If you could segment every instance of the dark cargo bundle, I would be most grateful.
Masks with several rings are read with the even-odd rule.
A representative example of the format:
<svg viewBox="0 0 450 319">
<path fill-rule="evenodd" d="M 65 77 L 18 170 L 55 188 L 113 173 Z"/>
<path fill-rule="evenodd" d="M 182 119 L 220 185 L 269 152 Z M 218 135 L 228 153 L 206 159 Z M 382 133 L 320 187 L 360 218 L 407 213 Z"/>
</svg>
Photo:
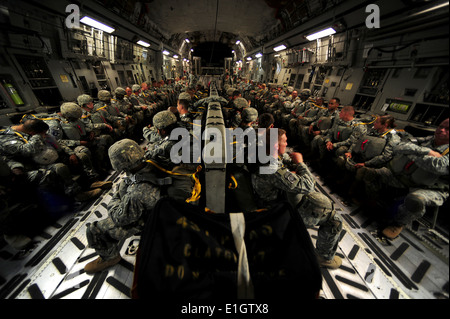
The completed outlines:
<svg viewBox="0 0 450 319">
<path fill-rule="evenodd" d="M 135 270 L 132 294 L 134 298 L 163 300 L 167 298 L 174 300 L 208 299 L 213 300 L 238 298 L 238 270 L 239 258 L 230 224 L 230 214 L 218 214 L 207 212 L 199 207 L 165 198 L 158 202 L 148 220 L 142 235 Z M 322 278 L 310 237 L 300 217 L 287 202 L 283 202 L 272 209 L 244 214 L 245 222 L 245 233 L 244 237 L 253 298 L 272 298 L 281 299 L 316 298 L 321 288 Z"/>
</svg>

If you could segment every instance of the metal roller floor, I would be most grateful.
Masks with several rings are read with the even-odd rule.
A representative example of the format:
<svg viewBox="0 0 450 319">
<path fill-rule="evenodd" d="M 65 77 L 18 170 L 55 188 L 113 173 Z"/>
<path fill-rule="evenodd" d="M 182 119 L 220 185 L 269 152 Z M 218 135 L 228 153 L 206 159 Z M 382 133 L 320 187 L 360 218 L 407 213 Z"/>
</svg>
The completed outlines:
<svg viewBox="0 0 450 319">
<path fill-rule="evenodd" d="M 404 230 L 398 239 L 390 241 L 383 240 L 377 237 L 377 225 L 357 207 L 345 205 L 342 199 L 331 191 L 318 174 L 314 173 L 317 183 L 317 189 L 333 199 L 338 213 L 343 217 L 344 226 L 337 254 L 344 260 L 342 266 L 336 270 L 322 269 L 323 279 L 323 287 L 320 297 L 326 299 L 448 299 L 449 283 L 449 246 L 448 233 L 438 227 L 431 231 L 425 223 L 420 222 Z M 113 267 L 95 275 L 87 275 L 83 269 L 84 265 L 97 257 L 94 250 L 87 247 L 85 232 L 86 224 L 104 218 L 107 213 L 106 207 L 122 175 L 113 172 L 108 179 L 114 181 L 113 189 L 103 193 L 101 197 L 94 202 L 80 207 L 77 213 L 63 217 L 55 224 L 46 228 L 43 234 L 34 238 L 34 247 L 26 251 L 16 251 L 4 243 L 0 251 L 0 298 L 5 299 L 129 299 L 133 276 L 136 249 L 139 243 L 139 235 L 124 240 L 121 250 L 122 261 Z M 309 229 L 314 244 L 317 237 L 317 229 Z"/>
</svg>

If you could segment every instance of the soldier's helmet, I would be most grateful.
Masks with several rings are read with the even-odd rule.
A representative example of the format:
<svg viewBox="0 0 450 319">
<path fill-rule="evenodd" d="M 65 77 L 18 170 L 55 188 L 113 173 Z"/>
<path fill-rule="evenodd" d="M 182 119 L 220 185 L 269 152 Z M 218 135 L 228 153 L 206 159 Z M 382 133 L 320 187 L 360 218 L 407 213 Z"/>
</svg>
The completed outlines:
<svg viewBox="0 0 450 319">
<path fill-rule="evenodd" d="M 189 93 L 185 92 L 181 92 L 178 97 L 178 100 L 186 100 L 191 101 L 191 97 Z"/>
<path fill-rule="evenodd" d="M 82 115 L 82 111 L 81 107 L 77 104 L 72 102 L 66 102 L 61 105 L 60 110 L 62 115 L 66 118 L 70 120 L 73 120 L 80 119 Z"/>
<path fill-rule="evenodd" d="M 256 121 L 258 117 L 258 112 L 255 108 L 251 107 L 246 107 L 242 112 L 242 120 L 247 123 Z"/>
<path fill-rule="evenodd" d="M 132 87 L 131 86 L 133 92 L 136 92 L 140 90 L 141 88 L 141 86 L 137 84 L 133 84 Z"/>
<path fill-rule="evenodd" d="M 126 95 L 126 91 L 125 89 L 121 87 L 117 87 L 114 92 L 116 96 L 119 95 L 125 96 Z"/>
<path fill-rule="evenodd" d="M 177 122 L 177 119 L 174 113 L 170 112 L 172 111 L 161 111 L 156 114 L 153 118 L 153 125 L 158 129 L 163 129 Z"/>
<path fill-rule="evenodd" d="M 309 97 L 311 94 L 311 90 L 309 89 L 303 89 L 300 93 L 300 95 Z"/>
<path fill-rule="evenodd" d="M 59 156 L 57 152 L 54 148 L 50 146 L 46 146 L 46 148 L 41 152 L 33 157 L 33 160 L 37 163 L 43 165 L 48 165 L 53 163 L 57 160 Z"/>
<path fill-rule="evenodd" d="M 77 101 L 78 105 L 82 107 L 86 104 L 88 104 L 93 101 L 92 97 L 91 96 L 86 94 L 81 94 L 83 95 L 78 96 Z"/>
<path fill-rule="evenodd" d="M 308 213 L 310 213 L 315 216 L 319 216 L 325 213 L 330 212 L 334 210 L 333 204 L 329 198 L 321 193 L 317 192 L 311 192 L 305 196 L 300 205 L 298 209 Z"/>
<path fill-rule="evenodd" d="M 241 98 L 236 98 L 233 103 L 234 103 L 236 109 L 241 110 L 247 107 L 248 107 L 248 103 L 246 99 L 239 97 Z"/>
<path fill-rule="evenodd" d="M 100 90 L 98 93 L 98 98 L 99 100 L 109 102 L 111 98 L 111 93 L 109 91 L 105 90 Z"/>
<path fill-rule="evenodd" d="M 134 141 L 130 139 L 122 139 L 113 144 L 109 149 L 108 153 L 112 167 L 115 171 L 120 172 L 124 171 L 128 172 L 139 166 L 143 162 L 145 155 L 144 150 Z"/>
</svg>

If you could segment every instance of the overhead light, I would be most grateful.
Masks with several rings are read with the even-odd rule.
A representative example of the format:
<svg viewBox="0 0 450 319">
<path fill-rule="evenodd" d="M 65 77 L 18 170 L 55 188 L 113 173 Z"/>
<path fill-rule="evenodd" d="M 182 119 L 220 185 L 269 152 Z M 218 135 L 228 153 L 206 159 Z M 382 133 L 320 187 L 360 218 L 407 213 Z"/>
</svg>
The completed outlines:
<svg viewBox="0 0 450 319">
<path fill-rule="evenodd" d="M 192 52 L 194 52 L 194 49 L 189 50 Z"/>
<path fill-rule="evenodd" d="M 115 31 L 115 29 L 98 21 L 91 18 L 87 16 L 85 16 L 79 21 L 94 28 L 99 29 L 108 33 L 111 33 Z"/>
<path fill-rule="evenodd" d="M 438 9 L 449 5 L 449 2 L 445 2 L 447 3 L 443 3 L 432 7 L 419 12 L 415 13 L 409 16 L 414 16 L 422 14 L 428 12 L 433 11 Z"/>
<path fill-rule="evenodd" d="M 163 53 L 164 55 L 168 55 L 171 53 L 166 50 L 163 50 L 162 54 Z"/>
<path fill-rule="evenodd" d="M 235 50 L 230 51 L 233 53 L 235 53 Z"/>
<path fill-rule="evenodd" d="M 140 40 L 136 43 L 138 44 L 145 47 L 149 47 L 150 45 L 150 44 L 141 40 Z"/>
<path fill-rule="evenodd" d="M 273 48 L 273 50 L 278 52 L 279 51 L 286 49 L 286 47 L 283 43 L 282 45 L 280 45 L 276 47 Z"/>
<path fill-rule="evenodd" d="M 280 57 L 280 54 L 276 54 L 276 55 L 273 56 L 275 57 Z"/>
<path fill-rule="evenodd" d="M 336 31 L 332 28 L 328 28 L 321 31 L 311 34 L 305 37 L 309 40 L 310 41 L 325 37 L 336 33 Z"/>
<path fill-rule="evenodd" d="M 240 40 L 237 40 L 235 44 L 238 45 L 240 42 Z"/>
<path fill-rule="evenodd" d="M 177 55 L 173 55 L 173 58 L 178 59 L 179 56 Z"/>
<path fill-rule="evenodd" d="M 258 53 L 254 56 L 257 58 L 263 57 L 262 56 L 262 54 L 260 53 Z"/>
<path fill-rule="evenodd" d="M 187 38 L 184 40 L 188 43 L 190 43 L 190 40 Z"/>
<path fill-rule="evenodd" d="M 250 57 L 245 58 L 249 61 L 253 59 Z"/>
</svg>

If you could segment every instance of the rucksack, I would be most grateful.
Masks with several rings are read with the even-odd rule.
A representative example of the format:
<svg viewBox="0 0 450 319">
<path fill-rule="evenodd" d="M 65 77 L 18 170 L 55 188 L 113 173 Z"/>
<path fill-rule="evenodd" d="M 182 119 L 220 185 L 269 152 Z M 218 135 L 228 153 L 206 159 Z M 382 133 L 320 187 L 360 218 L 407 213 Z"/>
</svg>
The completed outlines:
<svg viewBox="0 0 450 319">
<path fill-rule="evenodd" d="M 204 208 L 168 198 L 163 198 L 158 201 L 148 219 L 142 234 L 136 261 L 132 290 L 132 298 L 159 300 L 194 300 L 198 299 L 219 300 L 240 298 L 238 291 L 238 266 L 240 262 L 240 256 L 236 246 L 230 224 L 230 214 L 218 214 L 210 212 Z M 267 210 L 251 212 L 240 215 L 245 219 L 245 231 L 244 240 L 252 293 L 251 298 L 293 300 L 317 298 L 322 284 L 322 277 L 311 240 L 301 218 L 288 202 L 281 202 L 276 206 Z"/>
</svg>

